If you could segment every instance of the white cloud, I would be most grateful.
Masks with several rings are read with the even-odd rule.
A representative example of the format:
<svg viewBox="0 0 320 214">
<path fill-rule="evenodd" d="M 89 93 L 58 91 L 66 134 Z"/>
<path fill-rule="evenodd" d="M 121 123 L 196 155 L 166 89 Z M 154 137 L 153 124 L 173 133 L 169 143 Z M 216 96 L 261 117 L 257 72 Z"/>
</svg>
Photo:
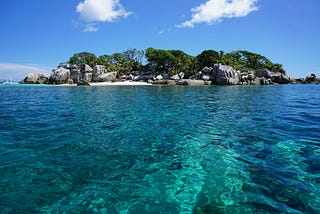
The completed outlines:
<svg viewBox="0 0 320 214">
<path fill-rule="evenodd" d="M 94 32 L 98 31 L 98 27 L 97 29 L 96 24 L 92 23 L 88 24 L 85 26 L 84 32 Z"/>
<path fill-rule="evenodd" d="M 24 78 L 28 73 L 35 72 L 39 72 L 50 73 L 50 69 L 37 66 L 38 65 L 26 65 L 22 64 L 4 63 L 0 63 L 0 79 L 3 80 L 5 79 L 8 80 L 20 81 L 24 79 Z"/>
<path fill-rule="evenodd" d="M 78 4 L 76 9 L 79 14 L 81 19 L 86 22 L 111 22 L 121 17 L 126 17 L 131 14 L 130 12 L 126 11 L 120 3 L 119 0 L 85 0 L 83 1 Z"/>
<path fill-rule="evenodd" d="M 259 10 L 255 4 L 259 0 L 208 0 L 207 2 L 200 5 L 196 7 L 191 9 L 192 15 L 191 20 L 182 23 L 177 27 L 194 27 L 195 24 L 205 23 L 209 24 L 213 24 L 218 22 L 225 18 L 243 17 L 254 11 Z"/>
</svg>

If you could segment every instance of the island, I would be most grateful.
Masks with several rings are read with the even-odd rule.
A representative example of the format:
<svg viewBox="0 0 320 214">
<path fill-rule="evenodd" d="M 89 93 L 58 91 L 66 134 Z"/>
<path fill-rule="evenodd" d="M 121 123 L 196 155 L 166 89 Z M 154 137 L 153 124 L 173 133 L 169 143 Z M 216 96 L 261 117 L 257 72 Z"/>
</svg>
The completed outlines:
<svg viewBox="0 0 320 214">
<path fill-rule="evenodd" d="M 98 83 L 140 83 L 157 84 L 180 85 L 258 85 L 281 84 L 303 84 L 310 83 L 319 84 L 320 80 L 314 73 L 304 78 L 297 79 L 290 77 L 280 63 L 274 63 L 266 57 L 259 54 L 243 50 L 233 51 L 227 54 L 223 51 L 205 50 L 196 56 L 191 56 L 180 50 L 166 50 L 151 48 L 144 50 L 130 49 L 120 53 L 115 53 L 111 55 L 102 55 L 98 57 L 93 53 L 85 52 L 76 53 L 66 62 L 61 63 L 49 74 L 38 72 L 28 74 L 21 83 L 24 84 L 65 84 L 88 85 L 98 85 Z"/>
</svg>

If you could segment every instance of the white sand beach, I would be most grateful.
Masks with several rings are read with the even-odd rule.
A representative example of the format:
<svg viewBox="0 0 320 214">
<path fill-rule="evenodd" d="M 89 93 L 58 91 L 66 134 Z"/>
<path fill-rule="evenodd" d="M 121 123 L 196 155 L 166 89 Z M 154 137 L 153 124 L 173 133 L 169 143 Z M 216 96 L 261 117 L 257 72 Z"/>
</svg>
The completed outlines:
<svg viewBox="0 0 320 214">
<path fill-rule="evenodd" d="M 123 86 L 140 85 L 153 85 L 145 82 L 137 82 L 129 81 L 125 81 L 123 82 L 101 82 L 93 83 L 89 83 L 91 87 L 92 86 Z"/>
</svg>

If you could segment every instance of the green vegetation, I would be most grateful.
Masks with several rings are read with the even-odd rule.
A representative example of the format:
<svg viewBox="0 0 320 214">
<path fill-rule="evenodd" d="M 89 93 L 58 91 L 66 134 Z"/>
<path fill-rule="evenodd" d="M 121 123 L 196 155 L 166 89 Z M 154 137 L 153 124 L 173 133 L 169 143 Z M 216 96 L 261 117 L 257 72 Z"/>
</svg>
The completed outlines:
<svg viewBox="0 0 320 214">
<path fill-rule="evenodd" d="M 69 63 L 72 64 L 80 65 L 84 63 L 90 65 L 92 68 L 96 65 L 105 65 L 108 71 L 116 71 L 120 73 L 126 73 L 130 72 L 134 70 L 141 70 L 142 68 L 142 61 L 144 58 L 144 51 L 142 51 L 134 49 L 130 49 L 121 53 L 115 53 L 111 55 L 102 55 L 98 57 L 97 57 L 92 53 L 87 52 L 83 52 L 75 54 L 69 59 Z"/>
<path fill-rule="evenodd" d="M 132 71 L 139 70 L 152 70 L 158 74 L 166 72 L 172 74 L 176 74 L 180 72 L 184 72 L 186 77 L 192 76 L 204 67 L 206 66 L 211 67 L 215 64 L 219 63 L 232 66 L 233 68 L 242 72 L 252 72 L 258 69 L 266 68 L 271 69 L 281 69 L 282 65 L 271 62 L 268 58 L 259 54 L 242 50 L 225 53 L 224 51 L 206 50 L 196 56 L 191 56 L 180 50 L 166 50 L 149 48 L 145 51 L 134 49 L 130 49 L 120 53 L 115 53 L 111 55 L 102 55 L 96 58 L 95 54 L 87 52 L 83 52 L 75 54 L 70 58 L 69 63 L 79 65 L 85 63 L 92 67 L 96 65 L 105 65 L 108 71 L 116 71 L 122 74 L 126 74 Z"/>
</svg>

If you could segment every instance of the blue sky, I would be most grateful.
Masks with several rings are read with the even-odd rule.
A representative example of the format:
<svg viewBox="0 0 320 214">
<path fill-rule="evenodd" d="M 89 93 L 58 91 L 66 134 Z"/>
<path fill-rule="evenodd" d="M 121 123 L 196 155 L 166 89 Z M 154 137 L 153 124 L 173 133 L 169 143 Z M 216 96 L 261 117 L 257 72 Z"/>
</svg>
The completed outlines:
<svg viewBox="0 0 320 214">
<path fill-rule="evenodd" d="M 138 0 L 0 0 L 0 17 L 0 79 L 21 80 L 27 73 L 37 71 L 44 71 L 48 73 L 60 63 L 68 60 L 76 52 L 87 51 L 99 55 L 120 52 L 131 48 L 144 49 L 151 47 L 163 49 L 180 49 L 191 55 L 196 55 L 207 49 L 222 50 L 228 52 L 234 50 L 247 50 L 261 54 L 275 62 L 282 63 L 290 76 L 297 77 L 304 77 L 312 72 L 320 77 L 320 0 L 203 0 L 199 1 L 173 0 L 150 0 L 146 1 Z"/>
</svg>

